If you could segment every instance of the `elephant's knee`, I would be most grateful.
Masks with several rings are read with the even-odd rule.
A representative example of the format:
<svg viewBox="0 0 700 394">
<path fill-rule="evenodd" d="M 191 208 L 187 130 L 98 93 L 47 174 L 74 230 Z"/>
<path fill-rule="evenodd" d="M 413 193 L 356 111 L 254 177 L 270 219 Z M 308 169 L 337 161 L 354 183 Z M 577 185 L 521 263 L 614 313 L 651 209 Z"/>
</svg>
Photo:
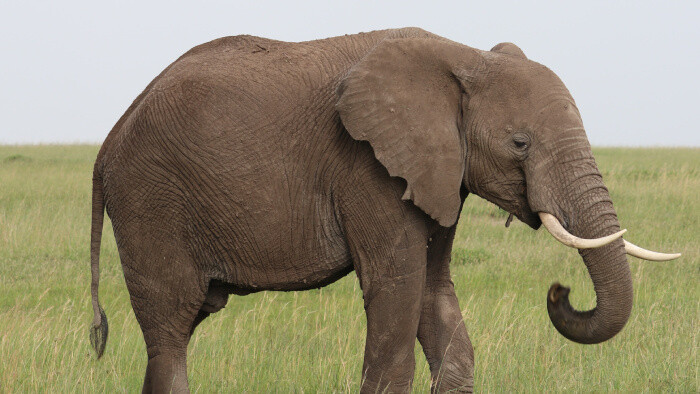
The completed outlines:
<svg viewBox="0 0 700 394">
<path fill-rule="evenodd" d="M 362 386 L 360 392 L 361 394 L 378 393 L 411 393 L 412 381 L 411 379 L 403 381 L 392 381 L 384 380 L 372 381 L 368 379 L 363 379 Z"/>
<path fill-rule="evenodd" d="M 185 356 L 178 352 L 173 353 L 159 353 L 153 357 L 149 357 L 142 393 L 185 393 L 189 392 L 188 386 Z"/>
<path fill-rule="evenodd" d="M 431 381 L 431 393 L 455 392 L 460 393 L 469 393 L 473 392 L 474 383 L 473 376 L 473 362 L 466 364 L 460 364 L 448 363 L 442 367 L 437 376 L 434 375 Z"/>
</svg>

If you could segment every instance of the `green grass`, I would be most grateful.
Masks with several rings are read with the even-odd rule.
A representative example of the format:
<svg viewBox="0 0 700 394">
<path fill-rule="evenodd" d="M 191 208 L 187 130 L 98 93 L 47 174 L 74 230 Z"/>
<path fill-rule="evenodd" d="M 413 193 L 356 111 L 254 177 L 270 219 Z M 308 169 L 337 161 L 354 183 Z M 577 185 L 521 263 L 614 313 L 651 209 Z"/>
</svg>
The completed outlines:
<svg viewBox="0 0 700 394">
<path fill-rule="evenodd" d="M 698 337 L 700 318 L 700 149 L 616 149 L 595 149 L 595 154 L 629 241 L 649 248 L 685 253 L 679 261 L 658 263 L 629 258 L 635 287 L 634 313 L 624 330 L 611 341 L 595 346 L 576 345 L 560 336 L 548 321 L 545 303 L 546 290 L 554 280 L 572 287 L 571 301 L 578 309 L 595 305 L 592 285 L 576 252 L 553 241 L 544 231 L 535 232 L 516 220 L 509 229 L 504 228 L 506 213 L 474 196 L 467 198 L 455 243 L 452 273 L 466 324 L 474 345 L 476 357 L 475 385 L 480 391 L 513 392 L 569 391 L 698 392 Z M 89 253 L 91 170 L 97 150 L 96 146 L 0 146 L 0 392 L 134 392 L 140 389 L 146 362 L 145 346 L 130 305 L 109 221 L 104 228 L 101 265 L 101 300 L 110 322 L 110 334 L 104 358 L 96 361 L 89 345 L 88 328 L 92 318 L 89 293 Z M 321 290 L 287 293 L 261 293 L 242 297 L 232 296 L 226 308 L 205 321 L 196 331 L 189 348 L 189 378 L 193 392 L 335 392 L 358 391 L 364 344 L 365 323 L 359 286 L 353 274 Z M 427 392 L 430 372 L 418 345 L 414 392 Z"/>
</svg>

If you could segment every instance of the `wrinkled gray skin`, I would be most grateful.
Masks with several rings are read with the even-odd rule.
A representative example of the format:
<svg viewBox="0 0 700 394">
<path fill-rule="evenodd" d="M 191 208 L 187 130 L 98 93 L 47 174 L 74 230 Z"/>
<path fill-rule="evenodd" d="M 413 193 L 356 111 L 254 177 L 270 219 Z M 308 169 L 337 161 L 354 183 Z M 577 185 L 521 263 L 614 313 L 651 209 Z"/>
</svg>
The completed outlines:
<svg viewBox="0 0 700 394">
<path fill-rule="evenodd" d="M 536 212 L 550 212 L 576 237 L 595 238 L 620 230 L 613 206 L 595 163 L 574 101 L 558 77 L 544 66 L 529 60 L 515 44 L 499 44 L 490 51 L 480 51 L 414 28 L 373 32 L 300 43 L 289 43 L 248 36 L 222 38 L 194 48 L 170 65 L 140 94 L 107 137 L 96 160 L 94 172 L 92 248 L 94 331 L 104 334 L 96 346 L 101 354 L 106 336 L 106 320 L 97 301 L 98 261 L 103 205 L 111 218 L 132 304 L 147 345 L 148 361 L 143 392 L 187 391 L 186 348 L 195 326 L 225 305 L 229 294 L 241 295 L 264 290 L 301 290 L 322 287 L 355 270 L 363 290 L 367 322 L 362 392 L 409 390 L 414 374 L 414 340 L 419 339 L 430 366 L 434 391 L 472 390 L 474 357 L 449 272 L 450 253 L 461 205 L 469 192 L 482 196 L 536 229 L 541 225 Z M 566 289 L 553 285 L 546 299 L 552 323 L 566 337 L 579 343 L 597 343 L 611 338 L 626 324 L 632 305 L 632 284 L 621 238 L 605 247 L 580 252 L 596 287 L 597 307 L 582 313 L 569 306 Z"/>
</svg>

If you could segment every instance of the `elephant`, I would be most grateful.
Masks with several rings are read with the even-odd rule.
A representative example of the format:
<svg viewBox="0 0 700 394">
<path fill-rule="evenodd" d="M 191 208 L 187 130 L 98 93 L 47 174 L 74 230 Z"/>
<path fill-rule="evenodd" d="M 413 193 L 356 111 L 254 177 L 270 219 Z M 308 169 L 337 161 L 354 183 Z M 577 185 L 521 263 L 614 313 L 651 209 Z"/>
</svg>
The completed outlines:
<svg viewBox="0 0 700 394">
<path fill-rule="evenodd" d="M 245 35 L 217 39 L 189 50 L 160 73 L 133 102 L 107 136 L 97 156 L 93 170 L 91 248 L 92 344 L 99 358 L 104 352 L 108 330 L 106 315 L 98 300 L 100 242 L 105 210 L 110 217 L 132 307 L 147 346 L 147 364 L 142 392 L 188 392 L 186 350 L 195 326 L 225 306 L 229 296 L 265 291 L 291 291 L 321 288 L 355 270 L 362 292 L 367 325 L 361 392 L 409 391 L 413 380 L 415 339 L 421 344 L 431 371 L 432 391 L 473 391 L 474 354 L 450 276 L 451 249 L 462 204 L 473 193 L 499 206 L 535 230 L 543 224 L 555 238 L 578 250 L 594 284 L 597 302 L 591 311 L 576 311 L 568 301 L 569 289 L 556 283 L 549 288 L 546 301 L 551 323 L 565 338 L 586 345 L 608 340 L 621 330 L 631 314 L 633 290 L 626 254 L 659 261 L 679 256 L 648 251 L 623 240 L 618 218 L 593 156 L 576 104 L 561 80 L 546 67 L 528 59 L 516 44 L 500 43 L 488 51 L 475 49 L 417 28 L 401 28 L 293 43 Z"/>
</svg>

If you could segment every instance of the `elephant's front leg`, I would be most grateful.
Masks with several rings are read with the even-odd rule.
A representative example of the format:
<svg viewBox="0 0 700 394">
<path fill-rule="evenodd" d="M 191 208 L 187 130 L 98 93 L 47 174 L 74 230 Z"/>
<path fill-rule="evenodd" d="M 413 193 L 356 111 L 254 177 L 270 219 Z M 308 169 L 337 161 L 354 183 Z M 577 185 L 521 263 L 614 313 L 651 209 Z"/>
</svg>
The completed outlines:
<svg viewBox="0 0 700 394">
<path fill-rule="evenodd" d="M 461 313 L 450 276 L 449 266 L 452 243 L 456 226 L 443 230 L 434 235 L 429 246 L 426 283 L 423 295 L 423 302 L 418 333 L 418 338 L 422 346 L 431 370 L 431 392 L 473 392 L 474 355 L 473 350 Z"/>
<path fill-rule="evenodd" d="M 361 392 L 366 393 L 401 392 L 410 392 L 415 366 L 414 350 L 420 317 L 423 288 L 425 283 L 426 268 L 427 232 L 423 225 L 424 221 L 418 221 L 399 226 L 380 226 L 369 228 L 364 223 L 350 220 L 346 225 L 348 230 L 348 241 L 363 294 L 367 323 L 367 333 Z"/>
<path fill-rule="evenodd" d="M 367 334 L 363 372 L 362 393 L 402 392 L 410 392 L 415 366 L 414 350 L 420 315 L 422 293 L 425 275 L 425 269 L 418 269 L 400 276 L 388 278 L 380 278 L 374 283 L 364 285 L 365 305 L 367 320 Z"/>
</svg>

